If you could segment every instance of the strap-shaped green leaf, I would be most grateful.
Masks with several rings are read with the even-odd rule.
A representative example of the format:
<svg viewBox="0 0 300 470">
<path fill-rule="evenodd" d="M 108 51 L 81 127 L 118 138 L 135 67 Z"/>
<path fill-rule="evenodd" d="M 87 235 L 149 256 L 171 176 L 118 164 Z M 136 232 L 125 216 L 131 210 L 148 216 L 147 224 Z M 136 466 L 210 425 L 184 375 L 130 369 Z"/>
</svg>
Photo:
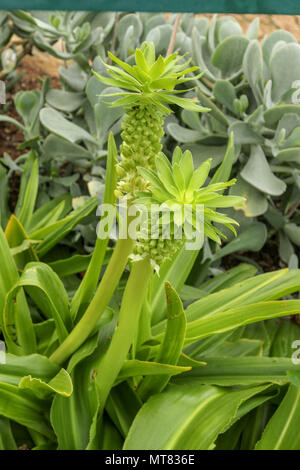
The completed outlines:
<svg viewBox="0 0 300 470">
<path fill-rule="evenodd" d="M 183 373 L 189 371 L 190 367 L 172 365 L 167 363 L 161 363 L 154 361 L 150 361 L 128 360 L 125 361 L 116 381 L 118 383 L 130 377 L 143 376 L 159 376 L 163 378 L 163 384 L 165 381 L 165 377 L 167 377 L 167 382 L 171 376 Z"/>
<path fill-rule="evenodd" d="M 76 209 L 68 216 L 46 227 L 30 233 L 30 238 L 43 240 L 37 247 L 37 251 L 40 258 L 44 256 L 49 251 L 63 238 L 83 219 L 88 215 L 96 208 L 97 204 L 97 199 L 93 197 L 87 200 L 83 205 Z"/>
<path fill-rule="evenodd" d="M 249 278 L 229 288 L 216 292 L 197 301 L 188 306 L 186 313 L 188 322 L 192 322 L 210 317 L 214 317 L 219 313 L 225 314 L 228 310 L 264 301 L 277 299 L 294 292 L 298 291 L 300 279 L 300 270 L 280 270 L 273 272 L 267 273 Z M 152 330 L 154 335 L 161 334 L 164 330 L 166 321 L 162 321 L 154 326 Z M 241 319 L 244 317 L 241 315 Z"/>
<path fill-rule="evenodd" d="M 159 350 L 155 358 L 156 363 L 169 364 L 177 366 L 183 348 L 186 328 L 186 319 L 181 300 L 177 293 L 172 287 L 170 283 L 166 282 L 165 285 L 167 301 L 167 307 L 168 317 L 165 334 Z M 145 401 L 153 394 L 161 392 L 165 387 L 171 377 L 171 373 L 159 377 L 157 376 L 145 378 L 141 383 L 138 389 L 139 396 Z"/>
<path fill-rule="evenodd" d="M 202 386 L 192 380 L 182 385 L 172 385 L 163 393 L 152 396 L 139 412 L 135 418 L 124 445 L 124 450 L 154 449 L 167 450 L 204 450 L 210 449 L 217 437 L 234 418 L 241 404 L 253 396 L 265 390 L 267 386 L 261 386 L 252 388 L 233 391 L 206 385 Z"/>
<path fill-rule="evenodd" d="M 164 318 L 167 307 L 164 282 L 169 281 L 174 288 L 179 292 L 191 270 L 198 254 L 198 250 L 185 250 L 183 245 L 181 250 L 170 260 L 166 261 L 160 268 L 160 274 L 155 276 L 152 282 L 152 291 L 153 293 L 151 302 L 152 316 L 152 323 L 160 325 L 162 329 L 158 327 L 160 332 L 165 331 L 165 322 L 159 323 Z M 156 331 L 155 326 L 152 332 Z"/>
<path fill-rule="evenodd" d="M 5 235 L 8 242 L 11 248 L 15 248 L 16 254 L 14 254 L 14 258 L 17 265 L 19 269 L 23 269 L 26 264 L 31 261 L 38 261 L 37 255 L 30 240 L 28 235 L 19 219 L 18 220 L 13 214 L 10 218 L 5 231 Z M 25 249 L 18 252 L 17 248 L 22 246 L 23 242 L 28 242 L 28 247 L 26 250 L 26 244 L 24 247 Z"/>
<path fill-rule="evenodd" d="M 1 311 L 0 320 L 0 326 L 4 325 L 3 324 L 2 319 L 2 314 L 5 302 L 6 295 L 19 279 L 17 268 L 13 258 L 10 252 L 10 248 L 8 244 L 2 228 L 0 226 L 0 256 L 1 260 L 0 283 L 0 313 Z"/>
<path fill-rule="evenodd" d="M 25 376 L 20 380 L 19 387 L 21 389 L 25 389 L 30 390 L 38 397 L 42 399 L 46 399 L 55 393 L 64 397 L 70 397 L 73 391 L 73 387 L 70 375 L 68 373 L 65 369 L 60 369 L 60 371 L 52 378 L 48 381 L 44 381 L 40 378 L 32 377 L 31 375 Z"/>
<path fill-rule="evenodd" d="M 44 356 L 33 354 L 20 357 L 8 353 L 6 356 L 6 360 L 5 364 L 0 364 L 0 382 L 17 386 L 21 389 L 29 389 L 39 398 L 47 398 L 52 394 L 57 393 L 63 396 L 70 396 L 72 392 L 72 383 L 69 374 L 63 369 L 61 369 Z"/>
<path fill-rule="evenodd" d="M 17 445 L 14 438 L 11 427 L 11 423 L 10 422 L 7 418 L 1 416 L 0 421 L 0 450 L 17 450 Z"/>
<path fill-rule="evenodd" d="M 69 213 L 72 208 L 72 198 L 70 194 L 64 194 L 59 196 L 44 204 L 38 209 L 34 212 L 32 216 L 30 221 L 30 225 L 27 232 L 31 233 L 34 232 L 41 228 L 52 224 L 58 221 L 61 217 L 65 217 Z"/>
<path fill-rule="evenodd" d="M 0 166 L 0 224 L 4 230 L 8 221 L 10 215 L 10 211 L 8 206 L 9 188 L 9 177 L 8 173 L 5 168 L 1 165 Z"/>
<path fill-rule="evenodd" d="M 175 378 L 176 383 L 182 383 L 197 379 L 199 384 L 216 385 L 228 387 L 242 385 L 246 386 L 257 385 L 265 383 L 271 383 L 281 385 L 290 383 L 290 379 L 287 374 L 287 370 L 300 371 L 300 365 L 293 365 L 290 358 L 286 357 L 282 358 L 274 357 L 254 357 L 250 356 L 242 357 L 213 357 L 202 355 L 196 358 L 206 361 L 207 365 L 203 367 L 194 368 L 189 372 L 181 376 Z"/>
<path fill-rule="evenodd" d="M 14 286 L 7 297 L 4 312 L 4 316 L 7 329 L 8 315 L 10 318 L 15 295 L 20 288 L 24 287 L 33 300 L 47 318 L 52 318 L 55 320 L 57 333 L 58 337 L 61 342 L 67 337 L 68 331 L 71 327 L 72 323 L 69 307 L 69 303 L 68 296 L 62 282 L 54 271 L 47 265 L 43 263 L 29 263 L 26 267 L 19 281 Z"/>
<path fill-rule="evenodd" d="M 109 240 L 109 237 L 102 239 L 97 237 L 95 248 L 86 273 L 83 280 L 73 298 L 71 306 L 72 316 L 75 317 L 83 304 L 87 305 L 91 299 L 98 282 L 100 273 L 103 263 Z M 107 162 L 106 177 L 104 197 L 103 204 L 115 204 L 115 196 L 114 192 L 116 188 L 117 178 L 116 170 L 117 154 L 117 150 L 114 138 L 112 133 L 110 133 L 108 141 L 108 149 Z M 111 228 L 107 231 L 110 231 L 112 227 Z"/>
<path fill-rule="evenodd" d="M 56 438 L 47 420 L 46 415 L 48 412 L 48 406 L 47 402 L 40 400 L 35 397 L 28 394 L 29 393 L 20 389 L 17 386 L 3 383 L 0 383 L 0 414 L 5 417 L 42 434 L 52 441 Z"/>
<path fill-rule="evenodd" d="M 256 450 L 300 450 L 300 434 L 297 432 L 300 418 L 300 387 L 291 384 L 285 396 L 280 405 L 268 423 L 265 429 L 261 439 L 256 446 Z"/>
<path fill-rule="evenodd" d="M 241 307 L 237 307 L 227 311 L 217 313 L 211 316 L 205 317 L 187 324 L 186 343 L 188 344 L 202 338 L 210 336 L 214 334 L 221 333 L 245 325 L 268 319 L 283 317 L 289 315 L 297 315 L 300 310 L 300 300 L 290 300 L 286 301 L 279 301 L 259 302 L 249 305 Z"/>
</svg>

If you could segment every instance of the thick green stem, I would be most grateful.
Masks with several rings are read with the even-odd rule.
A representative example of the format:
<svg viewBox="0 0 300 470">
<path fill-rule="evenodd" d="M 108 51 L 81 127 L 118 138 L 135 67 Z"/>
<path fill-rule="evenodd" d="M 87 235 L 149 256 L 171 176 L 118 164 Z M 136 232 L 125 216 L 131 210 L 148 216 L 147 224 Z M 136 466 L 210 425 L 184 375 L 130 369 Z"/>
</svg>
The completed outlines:
<svg viewBox="0 0 300 470">
<path fill-rule="evenodd" d="M 97 386 L 99 390 L 100 404 L 101 410 L 103 410 L 108 395 L 125 361 L 135 336 L 139 321 L 139 317 L 147 290 L 148 282 L 152 273 L 152 270 L 149 257 L 133 264 L 132 268 L 123 296 L 122 303 L 119 315 L 118 326 L 114 333 L 111 343 L 104 357 L 99 366 L 99 371 L 96 378 Z"/>
<path fill-rule="evenodd" d="M 93 330 L 111 298 L 118 284 L 124 270 L 126 266 L 128 257 L 132 249 L 133 244 L 133 240 L 129 238 L 127 239 L 119 239 L 114 250 L 113 254 L 98 288 L 89 306 L 80 320 L 66 339 L 51 356 L 50 360 L 60 365 L 74 352 L 79 348 L 88 337 Z"/>
</svg>

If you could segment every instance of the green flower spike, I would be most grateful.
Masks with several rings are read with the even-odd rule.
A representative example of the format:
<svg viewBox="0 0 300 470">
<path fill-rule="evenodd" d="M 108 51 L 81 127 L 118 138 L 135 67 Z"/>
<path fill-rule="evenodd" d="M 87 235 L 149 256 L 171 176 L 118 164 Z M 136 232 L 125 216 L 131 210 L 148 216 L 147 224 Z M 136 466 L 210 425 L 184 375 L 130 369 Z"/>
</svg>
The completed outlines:
<svg viewBox="0 0 300 470">
<path fill-rule="evenodd" d="M 142 175 L 137 175 L 137 166 L 151 169 L 155 169 L 155 157 L 162 150 L 161 139 L 164 133 L 163 128 L 163 116 L 172 112 L 168 106 L 174 104 L 191 111 L 205 112 L 210 110 L 198 105 L 194 99 L 178 97 L 177 95 L 188 90 L 174 90 L 177 85 L 199 78 L 201 75 L 186 77 L 189 73 L 197 71 L 199 67 L 189 66 L 190 60 L 183 61 L 181 56 L 175 53 L 165 58 L 159 56 L 156 60 L 154 43 L 144 43 L 135 53 L 135 65 L 131 66 L 109 52 L 109 56 L 117 66 L 105 64 L 109 77 L 102 76 L 93 71 L 96 77 L 102 82 L 108 85 L 120 88 L 120 92 L 105 96 L 113 96 L 117 98 L 113 103 L 109 103 L 111 107 L 125 106 L 126 114 L 123 120 L 122 144 L 120 148 L 121 158 L 117 171 L 120 178 L 116 192 L 117 197 L 124 195 L 129 198 L 135 197 L 135 192 L 147 189 L 148 184 Z"/>
<path fill-rule="evenodd" d="M 154 250 L 150 249 L 151 256 L 158 265 L 164 259 L 173 255 L 174 249 L 170 249 L 172 242 L 176 243 L 171 247 L 177 249 L 180 245 L 174 236 L 176 229 L 186 223 L 192 225 L 194 229 L 199 230 L 196 214 L 197 205 L 203 205 L 203 229 L 206 236 L 220 244 L 221 237 L 226 238 L 213 224 L 214 222 L 225 226 L 236 234 L 234 225 L 239 225 L 235 220 L 221 213 L 217 212 L 216 208 L 225 208 L 239 205 L 245 201 L 243 197 L 223 195 L 223 190 L 235 183 L 235 178 L 229 181 L 204 185 L 208 177 L 211 166 L 211 159 L 207 160 L 195 170 L 192 155 L 187 149 L 183 154 L 178 146 L 173 153 L 172 165 L 162 151 L 156 158 L 156 171 L 139 167 L 138 172 L 149 181 L 149 192 L 138 193 L 139 197 L 135 201 L 135 205 L 143 205 L 149 209 L 155 205 L 166 205 L 171 209 L 176 207 L 176 211 L 170 213 L 174 215 L 171 220 L 173 233 L 172 240 L 161 240 L 160 236 L 157 240 L 140 238 L 134 253 L 141 255 L 149 252 L 149 245 Z M 160 235 L 162 233 L 164 221 L 161 217 Z M 164 247 L 160 246 L 162 241 L 164 242 Z M 155 256 L 156 250 L 158 251 L 158 257 Z M 151 252 L 154 251 L 154 258 Z"/>
</svg>

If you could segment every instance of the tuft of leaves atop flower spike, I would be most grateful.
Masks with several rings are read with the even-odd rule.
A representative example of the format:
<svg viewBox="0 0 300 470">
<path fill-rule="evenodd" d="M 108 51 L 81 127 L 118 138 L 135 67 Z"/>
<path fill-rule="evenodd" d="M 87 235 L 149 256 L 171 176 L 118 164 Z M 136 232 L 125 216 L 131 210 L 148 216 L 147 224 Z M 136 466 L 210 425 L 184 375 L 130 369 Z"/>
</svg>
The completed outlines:
<svg viewBox="0 0 300 470">
<path fill-rule="evenodd" d="M 156 172 L 152 170 L 139 167 L 138 172 L 150 183 L 149 188 L 149 192 L 138 193 L 138 198 L 134 203 L 150 208 L 154 204 L 165 205 L 173 211 L 174 215 L 173 222 L 177 227 L 186 223 L 191 224 L 195 229 L 199 229 L 196 216 L 197 205 L 203 205 L 203 212 L 204 234 L 218 243 L 222 243 L 220 237 L 226 238 L 213 224 L 214 222 L 225 226 L 236 234 L 234 225 L 239 225 L 235 220 L 221 213 L 217 212 L 217 208 L 223 208 L 236 206 L 244 203 L 244 198 L 237 196 L 223 195 L 224 190 L 235 183 L 236 179 L 229 180 L 231 181 L 208 184 L 204 186 L 209 174 L 211 166 L 211 159 L 207 160 L 195 170 L 191 152 L 187 150 L 183 153 L 178 146 L 173 153 L 172 165 L 164 154 L 161 151 L 156 158 Z"/>
<path fill-rule="evenodd" d="M 202 74 L 190 77 L 186 77 L 186 75 L 199 69 L 197 66 L 189 66 L 191 59 L 184 61 L 182 56 L 174 53 L 164 59 L 161 55 L 156 59 L 155 56 L 155 47 L 153 43 L 144 42 L 140 49 L 136 49 L 135 54 L 135 65 L 132 66 L 127 63 L 122 61 L 110 52 L 108 54 L 112 61 L 119 66 L 109 65 L 103 62 L 110 77 L 106 77 L 99 74 L 93 70 L 94 75 L 102 82 L 110 86 L 117 87 L 127 91 L 112 94 L 104 96 L 112 96 L 121 97 L 109 105 L 113 107 L 119 106 L 130 107 L 137 105 L 152 105 L 157 107 L 163 114 L 168 114 L 172 111 L 164 104 L 176 104 L 183 108 L 193 111 L 203 112 L 210 111 L 210 109 L 198 105 L 194 99 L 186 98 L 181 98 L 175 95 L 179 93 L 183 93 L 188 90 L 175 90 L 176 86 L 183 83 L 200 78 Z"/>
</svg>

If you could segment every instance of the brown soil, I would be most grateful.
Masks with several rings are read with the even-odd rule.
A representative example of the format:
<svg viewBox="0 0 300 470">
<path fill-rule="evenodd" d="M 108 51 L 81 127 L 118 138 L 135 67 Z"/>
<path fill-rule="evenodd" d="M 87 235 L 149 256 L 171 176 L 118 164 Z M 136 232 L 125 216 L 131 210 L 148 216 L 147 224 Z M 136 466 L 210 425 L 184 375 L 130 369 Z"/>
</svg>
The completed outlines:
<svg viewBox="0 0 300 470">
<path fill-rule="evenodd" d="M 13 124 L 1 122 L 0 125 L 1 138 L 0 143 L 0 155 L 7 153 L 14 159 L 24 153 L 16 148 L 22 143 L 23 139 L 23 135 L 22 131 L 15 127 Z M 7 115 L 19 121 L 20 121 L 18 114 L 14 110 L 11 105 L 6 114 Z M 7 99 L 10 99 L 10 94 L 8 94 Z"/>
<path fill-rule="evenodd" d="M 34 48 L 33 51 L 33 55 L 29 55 L 24 57 L 22 61 L 21 68 L 26 70 L 26 73 L 22 80 L 22 87 L 24 90 L 24 80 L 28 90 L 36 87 L 40 88 L 38 79 L 39 77 L 43 79 L 49 76 L 53 87 L 58 87 L 60 82 L 59 81 L 59 76 L 58 71 L 59 67 L 64 65 L 64 61 L 57 59 L 46 52 L 42 52 Z"/>
</svg>

